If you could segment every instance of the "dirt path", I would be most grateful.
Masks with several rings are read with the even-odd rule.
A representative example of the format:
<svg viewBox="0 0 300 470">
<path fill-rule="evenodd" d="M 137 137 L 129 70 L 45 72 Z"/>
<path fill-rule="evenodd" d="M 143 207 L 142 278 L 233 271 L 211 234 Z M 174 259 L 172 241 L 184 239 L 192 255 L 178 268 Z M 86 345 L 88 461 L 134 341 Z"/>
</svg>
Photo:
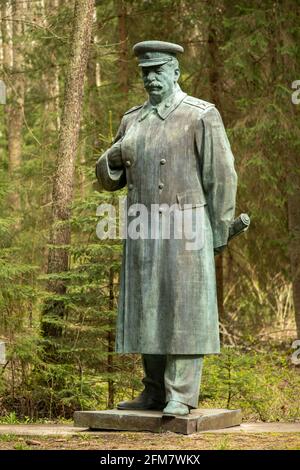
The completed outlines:
<svg viewBox="0 0 300 470">
<path fill-rule="evenodd" d="M 274 432 L 274 427 L 269 426 L 270 432 L 256 432 L 250 424 L 250 431 L 238 429 L 227 431 L 208 433 L 200 433 L 187 436 L 171 433 L 158 434 L 142 432 L 92 432 L 76 429 L 70 426 L 28 425 L 0 425 L 0 450 L 23 450 L 27 449 L 50 450 L 73 450 L 77 449 L 88 450 L 176 450 L 223 450 L 228 449 L 287 450 L 300 450 L 300 432 L 293 432 L 293 425 L 285 425 L 284 432 Z M 280 423 L 275 423 L 276 427 L 280 427 Z"/>
</svg>

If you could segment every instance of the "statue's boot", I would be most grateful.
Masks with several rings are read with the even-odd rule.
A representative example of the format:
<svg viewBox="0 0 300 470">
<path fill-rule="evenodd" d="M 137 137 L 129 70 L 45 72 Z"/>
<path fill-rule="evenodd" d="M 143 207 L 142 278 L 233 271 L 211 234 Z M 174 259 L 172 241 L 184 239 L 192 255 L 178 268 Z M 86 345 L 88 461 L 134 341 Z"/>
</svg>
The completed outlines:
<svg viewBox="0 0 300 470">
<path fill-rule="evenodd" d="M 165 402 L 158 401 L 156 400 L 144 390 L 141 394 L 134 399 L 130 401 L 125 401 L 118 403 L 117 408 L 121 410 L 162 410 L 165 406 Z"/>
<path fill-rule="evenodd" d="M 164 377 L 166 362 L 166 356 L 162 355 L 154 355 L 144 354 L 142 356 L 142 360 L 144 372 L 144 377 L 142 381 L 145 387 L 145 388 L 141 394 L 133 400 L 120 402 L 117 406 L 118 409 L 125 410 L 163 410 L 166 404 L 165 394 Z"/>
<path fill-rule="evenodd" d="M 187 405 L 183 403 L 178 402 L 174 400 L 170 400 L 167 405 L 163 410 L 163 415 L 180 416 L 184 416 L 188 415 L 191 408 Z"/>
</svg>

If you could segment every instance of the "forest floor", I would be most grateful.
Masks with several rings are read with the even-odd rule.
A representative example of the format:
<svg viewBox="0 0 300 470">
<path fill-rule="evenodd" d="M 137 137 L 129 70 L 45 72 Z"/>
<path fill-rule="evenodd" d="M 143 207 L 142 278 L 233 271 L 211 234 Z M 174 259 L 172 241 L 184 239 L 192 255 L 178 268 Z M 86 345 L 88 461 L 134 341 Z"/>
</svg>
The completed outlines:
<svg viewBox="0 0 300 470">
<path fill-rule="evenodd" d="M 168 432 L 161 434 L 145 432 L 90 432 L 86 430 L 75 429 L 71 427 L 58 425 L 49 426 L 31 425 L 0 425 L 0 450 L 125 450 L 300 450 L 300 423 L 292 425 L 281 423 L 276 423 L 266 426 L 263 422 L 261 432 L 255 432 L 255 427 L 251 427 L 235 428 L 213 432 L 198 433 L 187 436 Z"/>
</svg>

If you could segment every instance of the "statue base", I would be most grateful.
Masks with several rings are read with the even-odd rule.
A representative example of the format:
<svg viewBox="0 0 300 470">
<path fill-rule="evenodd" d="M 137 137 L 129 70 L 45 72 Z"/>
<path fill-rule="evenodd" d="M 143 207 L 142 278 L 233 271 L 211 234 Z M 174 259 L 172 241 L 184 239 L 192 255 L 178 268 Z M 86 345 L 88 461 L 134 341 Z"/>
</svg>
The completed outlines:
<svg viewBox="0 0 300 470">
<path fill-rule="evenodd" d="M 203 431 L 211 431 L 240 425 L 242 420 L 242 415 L 241 410 L 213 409 L 193 409 L 188 416 L 164 416 L 161 411 L 125 410 L 112 409 L 103 411 L 76 411 L 74 414 L 74 426 L 81 427 L 85 427 L 91 430 L 106 430 L 129 431 L 135 431 L 162 432 L 169 431 L 186 435 Z"/>
</svg>

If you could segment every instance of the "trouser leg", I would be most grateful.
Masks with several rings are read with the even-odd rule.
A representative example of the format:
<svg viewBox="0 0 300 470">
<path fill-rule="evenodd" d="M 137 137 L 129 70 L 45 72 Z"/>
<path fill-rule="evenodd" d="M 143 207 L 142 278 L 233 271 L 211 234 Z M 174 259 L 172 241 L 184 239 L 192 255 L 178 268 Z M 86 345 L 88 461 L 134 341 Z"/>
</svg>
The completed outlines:
<svg viewBox="0 0 300 470">
<path fill-rule="evenodd" d="M 193 408 L 197 408 L 198 404 L 200 386 L 202 373 L 203 361 L 203 355 L 167 355 L 166 360 L 166 365 L 164 379 L 166 394 L 166 401 L 174 400 L 185 404 Z"/>
<path fill-rule="evenodd" d="M 145 376 L 142 381 L 145 387 L 145 393 L 150 396 L 161 402 L 165 403 L 165 393 L 164 376 L 166 365 L 166 361 L 167 357 L 164 355 L 142 354 L 142 362 Z"/>
</svg>

